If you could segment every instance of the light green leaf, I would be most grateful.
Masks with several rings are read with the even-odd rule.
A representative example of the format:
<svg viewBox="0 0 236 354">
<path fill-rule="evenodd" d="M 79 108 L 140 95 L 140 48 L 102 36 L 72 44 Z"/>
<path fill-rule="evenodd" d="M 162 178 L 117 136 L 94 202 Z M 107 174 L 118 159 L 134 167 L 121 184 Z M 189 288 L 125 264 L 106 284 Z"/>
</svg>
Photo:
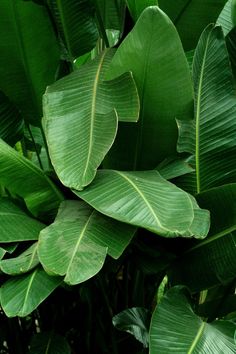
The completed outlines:
<svg viewBox="0 0 236 354">
<path fill-rule="evenodd" d="M 81 201 L 66 201 L 62 203 L 55 221 L 53 224 L 43 230 L 40 234 L 38 253 L 40 261 L 47 272 L 58 275 L 65 276 L 64 281 L 71 285 L 77 284 L 87 280 L 99 272 L 103 265 L 107 253 L 116 259 L 120 256 L 131 240 L 136 230 L 134 227 L 120 223 L 112 219 L 106 217 L 95 211 L 89 206 Z"/>
<path fill-rule="evenodd" d="M 13 277 L 2 285 L 0 289 L 0 299 L 2 308 L 5 313 L 8 317 L 12 317 L 16 316 L 25 317 L 38 307 L 38 305 L 46 299 L 51 293 L 55 289 L 59 286 L 62 281 L 61 278 L 48 276 L 43 269 L 38 268 L 29 274 L 18 276 Z"/>
<path fill-rule="evenodd" d="M 18 275 L 24 273 L 25 273 L 36 267 L 39 263 L 37 252 L 37 249 L 38 243 L 34 243 L 34 244 L 30 246 L 30 247 L 17 257 L 13 258 L 10 258 L 3 260 L 0 261 L 0 268 L 4 273 L 12 275 Z"/>
<path fill-rule="evenodd" d="M 216 23 L 217 25 L 221 25 L 225 36 L 229 33 L 234 26 L 233 22 L 232 21 L 232 8 L 234 0 L 228 0 L 225 5 L 218 18 Z"/>
<path fill-rule="evenodd" d="M 46 0 L 49 7 L 55 20 L 56 25 L 59 32 L 64 42 L 69 54 L 71 60 L 86 53 L 90 51 L 95 47 L 98 36 L 98 32 L 94 16 L 94 8 L 89 0 Z"/>
<path fill-rule="evenodd" d="M 192 85 L 188 65 L 177 31 L 167 16 L 156 6 L 146 8 L 131 31 L 119 47 L 115 54 L 110 67 L 106 75 L 107 78 L 111 79 L 128 71 L 132 71 L 138 89 L 141 105 L 140 117 L 138 125 L 124 124 L 119 124 L 118 135 L 106 161 L 106 168 L 112 168 L 122 170 L 134 170 L 152 169 L 168 156 L 176 153 L 177 129 L 176 118 L 188 119 L 192 117 L 193 99 Z"/>
<path fill-rule="evenodd" d="M 158 4 L 158 0 L 142 0 L 144 1 L 136 0 L 126 0 L 127 5 L 131 15 L 135 22 L 137 21 L 142 12 L 146 7 L 153 6 L 157 6 Z"/>
<path fill-rule="evenodd" d="M 30 349 L 29 354 L 71 354 L 71 350 L 65 338 L 53 332 L 42 332 L 44 333 L 39 333 L 33 336 L 33 337 L 30 343 Z"/>
<path fill-rule="evenodd" d="M 171 279 L 172 283 L 187 285 L 191 291 L 198 291 L 212 287 L 219 284 L 226 284 L 235 278 L 236 268 L 235 260 L 236 246 L 236 184 L 229 184 L 221 187 L 214 188 L 198 195 L 197 199 L 201 207 L 209 210 L 211 215 L 211 226 L 208 237 L 203 241 L 192 245 L 177 261 L 173 263 L 170 272 Z"/>
<path fill-rule="evenodd" d="M 174 353 L 183 354 L 220 354 L 224 353 L 231 354 L 235 353 L 234 332 L 235 334 L 236 326 L 233 322 L 225 321 L 216 321 L 212 323 L 206 323 L 193 312 L 187 296 L 181 287 L 174 287 L 169 290 L 158 305 L 155 310 L 152 317 L 150 329 L 150 354 L 170 354 Z"/>
<path fill-rule="evenodd" d="M 9 242 L 23 241 L 32 240 L 37 240 L 40 232 L 45 226 L 45 225 L 36 220 L 32 218 L 28 215 L 11 201 L 10 199 L 6 198 L 1 198 L 0 201 L 0 242 L 8 243 Z"/>
<path fill-rule="evenodd" d="M 194 168 L 195 172 L 182 177 L 179 184 L 192 193 L 199 193 L 207 189 L 236 180 L 236 138 L 236 123 L 235 119 L 236 111 L 236 104 L 235 89 L 227 51 L 223 34 L 220 27 L 209 26 L 204 32 L 200 40 L 195 53 L 193 68 L 193 74 L 195 86 L 195 119 L 191 121 L 178 121 L 179 127 L 179 133 L 178 152 L 187 152 L 193 155 L 188 161 Z"/>
<path fill-rule="evenodd" d="M 139 102 L 136 87 L 133 79 L 131 73 L 126 73 L 119 77 L 111 81 L 104 81 L 104 74 L 111 60 L 114 50 L 108 50 L 92 61 L 82 66 L 76 71 L 49 87 L 44 97 L 44 126 L 49 148 L 52 163 L 62 183 L 69 187 L 77 189 L 81 189 L 92 181 L 100 164 L 113 143 L 115 138 L 118 124 L 117 119 L 128 121 L 137 121 L 139 110 Z"/>
<path fill-rule="evenodd" d="M 39 6 L 31 2 L 25 2 L 21 0 L 1 0 L 0 5 L 0 11 L 2 19 L 0 25 L 0 30 L 1 34 L 0 41 L 0 88 L 20 110 L 24 118 L 29 122 L 34 125 L 40 126 L 40 122 L 42 114 L 42 97 L 47 85 L 54 81 L 56 71 L 59 64 L 59 51 L 55 35 L 45 7 Z"/>
<path fill-rule="evenodd" d="M 227 0 L 177 0 L 173 1 L 159 0 L 159 5 L 162 10 L 170 17 L 177 29 L 185 49 L 187 51 L 194 49 L 202 32 L 207 25 L 211 23 L 215 23 Z"/>
<path fill-rule="evenodd" d="M 6 96 L 0 91 L 0 138 L 1 138 L 9 144 L 14 145 L 17 141 L 21 139 L 23 135 L 23 127 L 24 125 L 22 117 L 20 113 L 17 109 L 14 104 L 12 104 Z"/>
<path fill-rule="evenodd" d="M 125 331 L 133 335 L 136 339 L 142 343 L 145 348 L 149 347 L 148 346 L 149 323 L 150 321 L 149 311 L 148 310 L 144 308 L 136 307 L 137 308 L 132 308 L 122 311 L 112 318 L 113 325 L 118 329 L 124 331 Z"/>
<path fill-rule="evenodd" d="M 177 157 L 172 157 L 174 158 L 168 158 L 166 159 L 157 166 L 156 170 L 160 173 L 162 177 L 168 180 L 193 172 L 193 168 L 183 159 L 181 159 Z"/>
<path fill-rule="evenodd" d="M 54 216 L 60 203 L 64 199 L 61 193 L 53 183 L 43 172 L 27 159 L 22 156 L 16 151 L 0 139 L 0 168 L 1 172 L 0 177 L 0 183 L 12 192 L 22 197 L 25 201 L 28 208 L 32 213 L 32 214 L 41 218 L 48 219 Z"/>
<path fill-rule="evenodd" d="M 193 236 L 192 227 L 195 222 L 195 213 L 194 209 L 198 208 L 199 215 L 202 222 L 202 229 L 195 233 L 195 237 L 202 238 L 206 236 L 209 226 L 209 217 L 208 212 L 200 209 L 195 205 L 189 195 L 169 182 L 163 179 L 160 174 L 156 171 L 123 172 L 111 170 L 99 170 L 95 179 L 89 187 L 82 191 L 73 191 L 80 197 L 99 211 L 108 216 L 120 221 L 145 228 L 162 236 L 170 237 L 183 236 L 187 237 Z"/>
</svg>

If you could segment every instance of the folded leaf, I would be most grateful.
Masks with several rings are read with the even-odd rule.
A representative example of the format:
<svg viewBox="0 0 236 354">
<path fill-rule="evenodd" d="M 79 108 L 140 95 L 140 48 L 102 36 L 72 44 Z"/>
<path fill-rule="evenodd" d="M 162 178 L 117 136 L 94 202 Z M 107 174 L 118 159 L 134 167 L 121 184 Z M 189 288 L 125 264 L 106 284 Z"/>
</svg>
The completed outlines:
<svg viewBox="0 0 236 354">
<path fill-rule="evenodd" d="M 92 50 L 96 46 L 96 42 L 98 38 L 98 32 L 94 16 L 94 8 L 89 0 L 47 0 L 47 3 L 50 9 L 55 20 L 56 25 L 61 37 L 63 40 L 68 51 L 71 60 Z"/>
<path fill-rule="evenodd" d="M 236 329 L 236 325 L 232 322 L 228 321 L 216 321 L 212 323 L 206 323 L 193 312 L 187 296 L 181 287 L 174 287 L 168 291 L 156 308 L 152 317 L 150 329 L 150 354 L 167 354 L 172 353 L 185 354 L 219 354 L 224 353 L 231 354 L 235 353 L 235 349 L 234 334 Z"/>
<path fill-rule="evenodd" d="M 215 188 L 200 194 L 197 198 L 200 206 L 210 210 L 211 216 L 211 226 L 209 235 L 205 240 L 194 245 L 181 256 L 177 261 L 172 264 L 169 275 L 173 284 L 182 284 L 188 286 L 190 290 L 194 292 L 209 288 L 219 284 L 226 284 L 235 278 L 236 268 L 235 258 L 236 250 L 236 211 L 235 207 L 236 191 L 236 184 L 231 184 Z"/>
<path fill-rule="evenodd" d="M 232 8 L 234 0 L 228 0 L 225 5 L 218 18 L 216 23 L 217 25 L 221 25 L 225 36 L 229 33 L 234 26 L 232 19 Z"/>
<path fill-rule="evenodd" d="M 62 183 L 69 187 L 77 189 L 81 189 L 92 181 L 100 164 L 113 143 L 116 135 L 118 122 L 117 119 L 129 121 L 137 121 L 139 110 L 139 102 L 136 87 L 133 79 L 131 73 L 126 73 L 119 77 L 111 81 L 104 81 L 104 74 L 114 53 L 114 50 L 108 50 L 92 61 L 80 67 L 80 69 L 60 80 L 47 89 L 44 99 L 44 127 L 49 147 L 50 157 L 57 173 Z"/>
<path fill-rule="evenodd" d="M 25 273 L 36 267 L 39 263 L 37 252 L 37 248 L 38 244 L 34 242 L 34 244 L 21 254 L 18 257 L 5 259 L 0 261 L 0 268 L 4 273 L 12 275 L 17 275 Z"/>
<path fill-rule="evenodd" d="M 0 5 L 0 11 L 2 18 L 0 25 L 0 30 L 1 34 L 0 41 L 0 88 L 20 110 L 24 118 L 29 122 L 34 125 L 40 126 L 42 111 L 42 95 L 48 85 L 54 82 L 56 70 L 59 64 L 59 51 L 57 41 L 45 7 L 37 5 L 32 2 L 25 2 L 21 0 L 1 0 Z M 41 54 L 46 52 L 46 56 Z"/>
<path fill-rule="evenodd" d="M 106 160 L 106 168 L 110 168 L 122 170 L 134 170 L 153 169 L 168 156 L 176 153 L 177 131 L 176 118 L 188 119 L 192 117 L 193 99 L 192 85 L 187 61 L 177 31 L 168 17 L 158 8 L 158 7 L 154 6 L 145 9 L 134 27 L 118 48 L 106 75 L 107 78 L 111 79 L 128 71 L 132 71 L 138 90 L 141 104 L 139 124 L 135 125 L 120 123 L 116 140 Z"/>
<path fill-rule="evenodd" d="M 3 284 L 0 289 L 0 298 L 1 306 L 3 310 L 8 317 L 12 317 L 16 316 L 25 317 L 38 307 L 40 303 L 44 301 L 51 293 L 54 290 L 59 286 L 62 281 L 61 278 L 48 276 L 42 268 L 38 268 L 32 272 L 32 273 L 20 276 L 16 276 L 12 278 Z"/>
<path fill-rule="evenodd" d="M 157 171 L 122 172 L 113 170 L 100 170 L 92 184 L 83 191 L 74 191 L 74 193 L 90 204 L 96 209 L 104 214 L 120 221 L 145 228 L 162 236 L 169 237 L 183 236 L 186 237 L 193 236 L 201 238 L 206 236 L 209 225 L 209 216 L 207 211 L 201 210 L 202 216 L 201 218 L 204 229 L 203 235 L 201 229 L 199 235 L 196 231 L 195 235 L 191 229 L 194 223 L 195 216 L 194 209 L 198 208 L 197 205 L 189 195 L 169 182 L 163 179 Z"/>
<path fill-rule="evenodd" d="M 162 10 L 165 11 L 174 23 L 176 27 L 181 38 L 183 44 L 186 51 L 194 49 L 202 32 L 207 25 L 211 23 L 215 23 L 227 0 L 177 0 L 173 1 L 159 0 L 159 5 Z"/>
<path fill-rule="evenodd" d="M 63 199 L 63 196 L 50 179 L 38 168 L 30 161 L 22 156 L 15 150 L 0 139 L 0 168 L 1 172 L 0 177 L 0 183 L 12 192 L 22 197 L 25 201 L 28 208 L 32 213 L 34 215 L 44 219 L 49 219 L 54 216 L 60 203 Z"/>
<path fill-rule="evenodd" d="M 210 188 L 236 180 L 236 166 L 235 162 L 236 150 L 236 123 L 235 119 L 236 111 L 236 104 L 235 89 L 230 64 L 223 34 L 221 28 L 210 25 L 202 35 L 195 53 L 193 68 L 193 75 L 195 87 L 195 119 L 191 121 L 178 121 L 179 125 L 179 133 L 178 152 L 188 152 L 193 155 L 188 162 L 194 167 L 195 172 L 180 178 L 180 185 L 192 193 L 199 193 Z"/>
<path fill-rule="evenodd" d="M 53 224 L 43 230 L 40 236 L 38 252 L 40 261 L 47 272 L 58 275 L 65 276 L 64 281 L 71 285 L 77 284 L 87 280 L 99 272 L 104 263 L 107 253 L 115 258 L 119 257 L 132 239 L 136 230 L 134 227 L 120 223 L 101 214 L 95 211 L 89 206 L 81 201 L 67 201 L 62 203 L 55 221 Z"/>
<path fill-rule="evenodd" d="M 0 242 L 6 243 L 20 241 L 37 240 L 39 236 L 39 232 L 46 226 L 37 220 L 33 219 L 17 206 L 8 198 L 0 198 Z"/>
</svg>

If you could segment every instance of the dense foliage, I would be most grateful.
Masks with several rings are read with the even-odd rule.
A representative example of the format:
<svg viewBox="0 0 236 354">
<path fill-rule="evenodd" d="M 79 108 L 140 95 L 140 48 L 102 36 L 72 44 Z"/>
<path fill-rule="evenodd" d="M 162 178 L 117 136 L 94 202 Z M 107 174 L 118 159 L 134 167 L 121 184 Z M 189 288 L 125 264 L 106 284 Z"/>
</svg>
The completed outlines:
<svg viewBox="0 0 236 354">
<path fill-rule="evenodd" d="M 236 202 L 236 0 L 208 0 L 1 0 L 0 77 L 0 266 L 1 275 L 0 302 L 0 353 L 12 354 L 133 353 L 166 354 L 232 354 L 236 352 L 236 301 L 235 288 Z"/>
</svg>

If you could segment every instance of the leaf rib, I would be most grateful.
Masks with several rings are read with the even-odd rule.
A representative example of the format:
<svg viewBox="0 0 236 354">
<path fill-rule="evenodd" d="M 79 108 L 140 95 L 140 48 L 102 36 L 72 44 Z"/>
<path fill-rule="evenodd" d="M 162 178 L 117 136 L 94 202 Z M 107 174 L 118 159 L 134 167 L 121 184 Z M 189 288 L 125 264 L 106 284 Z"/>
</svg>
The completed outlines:
<svg viewBox="0 0 236 354">
<path fill-rule="evenodd" d="M 194 350 L 195 349 L 198 342 L 205 328 L 206 324 L 207 323 L 203 322 L 200 327 L 196 336 L 188 352 L 188 354 L 192 354 Z"/>
</svg>

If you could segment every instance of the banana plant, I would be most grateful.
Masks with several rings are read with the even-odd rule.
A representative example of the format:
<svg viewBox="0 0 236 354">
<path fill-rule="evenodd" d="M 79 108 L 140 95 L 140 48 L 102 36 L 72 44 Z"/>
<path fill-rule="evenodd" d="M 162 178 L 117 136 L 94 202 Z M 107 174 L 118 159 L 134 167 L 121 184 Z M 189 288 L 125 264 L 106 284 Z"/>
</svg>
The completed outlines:
<svg viewBox="0 0 236 354">
<path fill-rule="evenodd" d="M 81 1 L 41 0 L 1 0 L 2 23 L 0 70 L 0 279 L 0 353 L 17 354 L 97 352 L 118 354 L 122 352 L 159 354 L 173 352 L 181 354 L 200 353 L 231 353 L 235 352 L 235 208 L 235 135 L 236 98 L 233 73 L 235 60 L 235 1 L 174 1 L 85 0 Z"/>
</svg>

